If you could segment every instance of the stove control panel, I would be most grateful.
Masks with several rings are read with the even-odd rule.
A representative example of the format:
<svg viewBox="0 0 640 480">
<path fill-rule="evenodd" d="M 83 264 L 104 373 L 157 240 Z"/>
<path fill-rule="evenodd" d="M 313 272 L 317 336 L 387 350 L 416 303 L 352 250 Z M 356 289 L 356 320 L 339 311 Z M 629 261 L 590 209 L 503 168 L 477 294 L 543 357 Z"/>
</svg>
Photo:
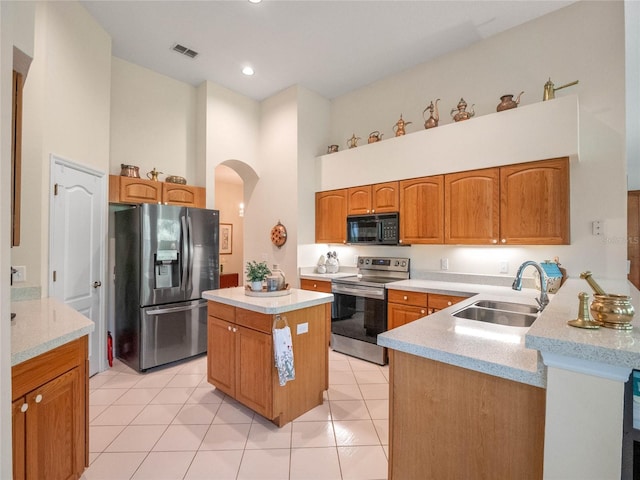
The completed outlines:
<svg viewBox="0 0 640 480">
<path fill-rule="evenodd" d="M 410 258 L 392 257 L 369 257 L 359 256 L 357 262 L 359 269 L 384 271 L 409 272 L 410 264 Z"/>
</svg>

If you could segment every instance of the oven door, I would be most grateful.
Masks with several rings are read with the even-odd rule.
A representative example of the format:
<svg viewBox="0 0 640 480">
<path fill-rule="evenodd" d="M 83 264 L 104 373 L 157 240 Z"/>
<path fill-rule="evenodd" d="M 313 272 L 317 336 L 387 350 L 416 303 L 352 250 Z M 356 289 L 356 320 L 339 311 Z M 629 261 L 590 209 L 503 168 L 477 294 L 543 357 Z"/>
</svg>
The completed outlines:
<svg viewBox="0 0 640 480">
<path fill-rule="evenodd" d="M 331 328 L 332 334 L 339 335 L 373 344 L 377 344 L 377 335 L 387 330 L 386 293 L 385 288 L 376 288 L 353 285 L 338 284 L 334 283 L 332 289 L 334 300 L 332 307 L 332 315 Z"/>
</svg>

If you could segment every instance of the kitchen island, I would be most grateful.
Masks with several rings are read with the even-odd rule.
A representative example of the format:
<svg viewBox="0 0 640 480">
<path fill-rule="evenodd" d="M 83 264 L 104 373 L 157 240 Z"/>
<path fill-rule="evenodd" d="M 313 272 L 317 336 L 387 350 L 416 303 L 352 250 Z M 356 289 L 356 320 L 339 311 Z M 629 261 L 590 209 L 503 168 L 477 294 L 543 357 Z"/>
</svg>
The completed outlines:
<svg viewBox="0 0 640 480">
<path fill-rule="evenodd" d="M 620 478 L 623 390 L 631 369 L 640 367 L 640 333 L 636 327 L 629 331 L 604 329 L 589 331 L 569 327 L 565 322 L 578 317 L 578 292 L 590 290 L 583 280 L 569 279 L 530 328 L 501 326 L 457 317 L 451 315 L 478 300 L 487 299 L 533 304 L 539 292 L 532 289 L 515 292 L 508 287 L 425 280 L 411 280 L 392 284 L 387 288 L 451 294 L 463 293 L 475 295 L 456 305 L 380 335 L 377 343 L 390 348 L 390 447 L 389 478 L 543 478 L 582 478 Z M 625 281 L 611 282 L 603 281 L 602 285 L 607 291 L 631 295 L 637 312 L 640 306 L 638 290 Z"/>
<path fill-rule="evenodd" d="M 203 298 L 209 300 L 208 311 L 208 333 L 207 376 L 209 383 L 277 425 L 282 426 L 315 407 L 323 403 L 323 392 L 328 389 L 328 344 L 330 336 L 330 325 L 332 294 L 294 289 L 288 295 L 259 297 L 246 295 L 244 286 L 203 292 Z M 274 365 L 274 351 L 272 330 L 286 325 L 290 327 L 295 371 L 295 378 L 281 386 L 278 371 Z"/>
</svg>

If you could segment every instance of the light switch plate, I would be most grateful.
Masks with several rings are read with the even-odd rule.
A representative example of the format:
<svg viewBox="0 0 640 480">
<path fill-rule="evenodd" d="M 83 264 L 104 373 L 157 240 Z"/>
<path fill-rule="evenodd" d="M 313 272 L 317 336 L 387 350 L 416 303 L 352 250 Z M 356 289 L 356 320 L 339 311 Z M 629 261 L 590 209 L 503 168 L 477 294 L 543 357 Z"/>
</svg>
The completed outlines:
<svg viewBox="0 0 640 480">
<path fill-rule="evenodd" d="M 448 258 L 441 258 L 440 262 L 440 266 L 441 270 L 448 270 L 449 266 L 448 262 Z"/>
<path fill-rule="evenodd" d="M 17 271 L 11 275 L 14 283 L 22 282 L 26 282 L 26 266 L 15 266 L 13 268 Z"/>
</svg>

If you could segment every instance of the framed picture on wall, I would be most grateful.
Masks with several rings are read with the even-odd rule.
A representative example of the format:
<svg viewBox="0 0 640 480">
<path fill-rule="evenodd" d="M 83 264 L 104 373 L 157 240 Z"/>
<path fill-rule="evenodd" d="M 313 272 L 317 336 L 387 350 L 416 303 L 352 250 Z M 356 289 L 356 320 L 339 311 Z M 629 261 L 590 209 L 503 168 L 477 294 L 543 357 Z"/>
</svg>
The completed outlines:
<svg viewBox="0 0 640 480">
<path fill-rule="evenodd" d="M 232 254 L 232 239 L 233 225 L 231 224 L 220 223 L 220 247 L 219 252 L 221 255 L 226 254 Z"/>
</svg>

